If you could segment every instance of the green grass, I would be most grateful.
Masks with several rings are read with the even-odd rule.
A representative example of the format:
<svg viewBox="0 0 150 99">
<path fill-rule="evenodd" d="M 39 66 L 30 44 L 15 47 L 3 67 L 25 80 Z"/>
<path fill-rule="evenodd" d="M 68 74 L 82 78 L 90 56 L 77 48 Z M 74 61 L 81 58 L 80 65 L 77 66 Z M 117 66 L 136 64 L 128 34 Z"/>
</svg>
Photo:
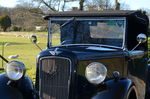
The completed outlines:
<svg viewBox="0 0 150 99">
<path fill-rule="evenodd" d="M 36 32 L 39 34 L 47 34 L 49 32 L 45 31 L 41 31 L 43 32 Z"/>
<path fill-rule="evenodd" d="M 33 33 L 43 34 L 47 34 L 49 32 L 47 31 L 20 31 L 20 33 Z M 19 33 L 18 31 L 10 31 L 13 32 Z"/>
<path fill-rule="evenodd" d="M 5 35 L 8 33 L 2 35 L 1 33 L 0 36 L 0 55 L 2 52 L 2 44 L 5 43 L 10 43 L 10 45 L 8 46 L 4 46 L 4 57 L 10 61 L 13 59 L 9 59 L 7 58 L 11 55 L 15 55 L 18 54 L 19 56 L 19 58 L 15 60 L 22 61 L 26 66 L 26 70 L 27 68 L 26 75 L 29 76 L 33 81 L 35 77 L 36 65 L 36 56 L 37 56 L 39 52 L 41 52 L 30 40 L 26 35 L 25 37 L 21 36 L 17 37 L 15 36 L 20 34 L 23 35 L 23 34 L 24 33 L 20 32 L 21 33 L 11 32 L 14 33 L 12 36 L 10 32 L 9 35 Z M 47 36 L 38 36 L 38 40 L 39 44 L 38 44 L 42 49 L 46 49 L 47 41 Z M 53 36 L 54 39 L 52 40 L 54 45 L 56 45 L 60 44 L 60 40 L 59 42 L 60 37 L 58 33 L 55 33 Z M 0 72 L 5 72 L 1 70 L 3 68 L 2 63 L 2 59 L 0 59 Z M 5 66 L 6 62 L 4 65 Z"/>
<path fill-rule="evenodd" d="M 11 55 L 15 55 L 18 54 L 19 56 L 19 58 L 15 60 L 17 60 L 22 61 L 26 66 L 27 70 L 26 73 L 31 79 L 35 78 L 35 74 L 36 62 L 36 58 L 37 54 L 41 51 L 33 44 L 32 44 L 28 38 L 29 37 L 19 37 L 4 35 L 0 35 L 0 53 L 2 53 L 2 44 L 3 42 L 12 44 L 8 46 L 4 46 L 4 57 L 8 59 L 10 61 L 13 59 L 9 59 L 7 58 Z M 44 49 L 46 48 L 47 38 L 45 37 L 40 37 L 39 39 L 38 37 L 39 45 L 42 49 Z M 2 66 L 2 61 L 0 58 L 0 68 L 4 68 Z"/>
<path fill-rule="evenodd" d="M 30 33 L 43 34 L 47 34 L 49 32 L 45 31 L 34 31 L 30 32 L 26 31 L 23 31 L 23 33 Z"/>
</svg>

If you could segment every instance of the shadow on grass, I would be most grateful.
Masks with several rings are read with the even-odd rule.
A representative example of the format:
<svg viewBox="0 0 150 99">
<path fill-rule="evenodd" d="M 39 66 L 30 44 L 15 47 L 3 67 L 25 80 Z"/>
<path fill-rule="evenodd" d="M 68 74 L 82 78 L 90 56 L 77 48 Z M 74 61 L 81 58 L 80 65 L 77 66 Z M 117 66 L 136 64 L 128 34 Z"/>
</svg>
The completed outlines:
<svg viewBox="0 0 150 99">
<path fill-rule="evenodd" d="M 3 73 L 4 72 L 4 68 L 0 68 L 0 73 Z"/>
</svg>

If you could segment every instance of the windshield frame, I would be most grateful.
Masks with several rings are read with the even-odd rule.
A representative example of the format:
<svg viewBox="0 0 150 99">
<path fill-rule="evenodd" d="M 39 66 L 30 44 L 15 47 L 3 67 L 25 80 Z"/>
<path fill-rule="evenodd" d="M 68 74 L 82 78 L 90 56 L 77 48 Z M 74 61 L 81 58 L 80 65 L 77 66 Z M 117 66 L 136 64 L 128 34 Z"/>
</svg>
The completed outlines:
<svg viewBox="0 0 150 99">
<path fill-rule="evenodd" d="M 53 18 L 55 17 L 50 17 L 48 23 L 49 24 L 48 31 L 48 48 L 53 47 L 58 47 L 58 45 L 55 45 L 57 46 L 52 46 L 52 26 L 51 21 L 54 20 L 66 20 L 66 22 L 68 22 L 72 20 L 84 20 L 82 21 L 91 20 L 120 20 L 124 21 L 124 25 L 123 38 L 122 37 L 123 41 L 122 46 L 121 47 L 115 46 L 113 47 L 116 48 L 125 49 L 125 42 L 126 28 L 127 28 L 126 23 L 127 25 L 126 20 L 127 20 L 126 17 L 59 17 Z M 81 45 L 79 44 L 75 43 L 77 44 L 66 44 L 65 46 L 74 45 Z M 91 43 L 88 45 L 104 45 L 102 44 L 91 44 Z M 107 45 L 112 47 L 114 46 L 112 45 Z M 63 46 L 65 45 L 59 45 L 59 46 Z M 80 44 L 83 45 L 83 44 L 84 43 Z"/>
</svg>

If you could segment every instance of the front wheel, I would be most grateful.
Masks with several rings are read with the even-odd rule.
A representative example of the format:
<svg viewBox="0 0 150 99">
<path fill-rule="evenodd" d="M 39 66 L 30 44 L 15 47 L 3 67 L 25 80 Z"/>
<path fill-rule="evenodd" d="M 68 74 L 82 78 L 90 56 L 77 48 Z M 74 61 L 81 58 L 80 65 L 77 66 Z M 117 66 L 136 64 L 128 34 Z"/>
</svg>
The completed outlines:
<svg viewBox="0 0 150 99">
<path fill-rule="evenodd" d="M 125 97 L 124 99 L 137 99 L 137 96 L 135 86 L 132 86 L 128 91 L 128 92 Z"/>
<path fill-rule="evenodd" d="M 1 87 L 0 90 L 0 99 L 24 99 L 23 96 L 19 90 L 15 88 L 11 87 Z"/>
</svg>

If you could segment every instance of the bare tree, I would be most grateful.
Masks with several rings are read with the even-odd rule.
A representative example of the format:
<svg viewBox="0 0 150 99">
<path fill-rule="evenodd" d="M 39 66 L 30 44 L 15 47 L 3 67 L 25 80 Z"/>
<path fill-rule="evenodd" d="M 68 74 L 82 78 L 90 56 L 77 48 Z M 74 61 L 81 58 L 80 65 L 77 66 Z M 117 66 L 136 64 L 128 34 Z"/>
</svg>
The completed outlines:
<svg viewBox="0 0 150 99">
<path fill-rule="evenodd" d="M 119 4 L 118 0 L 115 0 L 115 10 L 120 10 L 120 2 Z"/>
<path fill-rule="evenodd" d="M 80 0 L 79 3 L 79 10 L 83 10 L 84 6 L 84 4 L 85 0 Z"/>
<path fill-rule="evenodd" d="M 46 8 L 50 10 L 48 11 L 54 11 L 52 12 L 60 11 L 64 11 L 68 8 L 70 8 L 70 5 L 67 5 L 67 3 L 74 3 L 74 1 L 80 2 L 79 3 L 79 10 L 83 10 L 84 8 L 84 6 L 85 0 L 30 0 L 33 1 L 29 3 L 33 3 L 29 5 L 33 5 L 30 7 L 34 6 L 35 7 L 36 5 L 36 8 Z M 22 2 L 22 0 L 18 0 L 21 2 Z"/>
<path fill-rule="evenodd" d="M 40 8 L 44 6 L 47 8 L 51 11 L 55 12 L 56 11 L 61 11 L 59 10 L 64 11 L 66 4 L 68 1 L 66 0 L 32 0 L 33 2 L 34 3 L 39 6 L 36 6 Z"/>
<path fill-rule="evenodd" d="M 113 8 L 112 4 L 110 0 L 89 0 L 91 1 L 86 1 L 86 7 L 91 7 L 91 6 L 96 8 L 94 9 L 98 9 L 96 10 L 101 9 L 99 10 L 112 9 Z"/>
<path fill-rule="evenodd" d="M 9 12 L 10 8 L 2 7 L 0 5 L 0 15 L 6 14 L 9 15 Z"/>
<path fill-rule="evenodd" d="M 64 2 L 62 6 L 62 11 L 66 10 L 65 9 L 65 5 L 66 7 L 67 0 L 62 1 Z"/>
<path fill-rule="evenodd" d="M 130 10 L 130 6 L 129 5 L 125 3 L 121 3 L 120 6 L 120 10 Z"/>
</svg>

